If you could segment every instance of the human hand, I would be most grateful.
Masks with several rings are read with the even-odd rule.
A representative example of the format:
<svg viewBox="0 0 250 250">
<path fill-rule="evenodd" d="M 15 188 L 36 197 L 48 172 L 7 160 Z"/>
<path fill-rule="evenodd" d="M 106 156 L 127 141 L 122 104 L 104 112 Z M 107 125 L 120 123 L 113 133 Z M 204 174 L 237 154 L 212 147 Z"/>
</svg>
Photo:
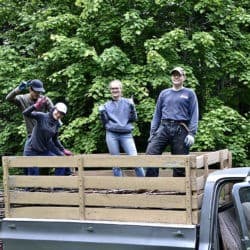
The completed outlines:
<svg viewBox="0 0 250 250">
<path fill-rule="evenodd" d="M 191 135 L 187 135 L 184 141 L 185 145 L 189 147 L 193 145 L 195 140 L 194 141 L 194 137 Z"/>
<path fill-rule="evenodd" d="M 99 112 L 101 112 L 105 111 L 105 106 L 104 105 L 100 105 L 98 108 Z"/>
<path fill-rule="evenodd" d="M 19 91 L 22 91 L 26 89 L 27 87 L 27 82 L 26 81 L 22 81 L 19 85 L 18 87 Z"/>
<path fill-rule="evenodd" d="M 38 98 L 38 99 L 34 105 L 34 107 L 38 110 L 40 110 L 45 103 L 47 102 L 47 98 L 45 97 L 42 97 Z"/>
<path fill-rule="evenodd" d="M 63 150 L 64 155 L 68 156 L 72 156 L 73 154 L 70 150 L 66 149 Z"/>
</svg>

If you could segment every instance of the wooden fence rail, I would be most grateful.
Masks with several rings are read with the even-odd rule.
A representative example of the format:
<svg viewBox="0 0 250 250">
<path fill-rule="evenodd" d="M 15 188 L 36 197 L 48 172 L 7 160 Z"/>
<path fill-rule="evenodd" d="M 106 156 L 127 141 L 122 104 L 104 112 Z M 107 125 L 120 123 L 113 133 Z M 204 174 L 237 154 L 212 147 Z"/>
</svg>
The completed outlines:
<svg viewBox="0 0 250 250">
<path fill-rule="evenodd" d="M 83 220 L 99 220 L 148 222 L 186 224 L 198 224 L 199 216 L 206 177 L 211 167 L 220 168 L 231 167 L 231 154 L 227 149 L 213 152 L 195 152 L 188 155 L 163 155 L 113 156 L 106 154 L 85 154 L 66 157 L 38 157 L 6 156 L 2 157 L 4 172 L 4 191 L 5 217 L 64 219 Z M 12 168 L 27 168 L 33 166 L 45 168 L 69 167 L 75 169 L 77 174 L 73 176 L 27 176 L 10 174 Z M 160 167 L 160 177 L 137 177 L 133 176 L 117 177 L 112 176 L 112 168 L 118 166 L 125 169 L 130 169 L 130 176 L 136 167 Z M 172 177 L 171 170 L 176 167 L 185 169 L 186 177 Z"/>
</svg>

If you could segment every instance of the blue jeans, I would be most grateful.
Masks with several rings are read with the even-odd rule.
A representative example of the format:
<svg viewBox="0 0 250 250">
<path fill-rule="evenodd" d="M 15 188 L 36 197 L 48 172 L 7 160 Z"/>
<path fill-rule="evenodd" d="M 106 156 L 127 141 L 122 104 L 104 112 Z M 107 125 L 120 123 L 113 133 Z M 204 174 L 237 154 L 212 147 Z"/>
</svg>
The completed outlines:
<svg viewBox="0 0 250 250">
<path fill-rule="evenodd" d="M 28 146 L 29 141 L 30 137 L 31 136 L 28 136 L 25 142 L 23 153 L 23 156 L 25 156 L 25 151 Z M 28 175 L 28 169 L 26 168 L 23 169 L 23 174 L 26 175 Z"/>
<path fill-rule="evenodd" d="M 122 148 L 127 155 L 137 155 L 137 152 L 134 140 L 132 134 L 133 133 L 121 133 L 106 131 L 106 141 L 109 152 L 112 155 L 120 155 L 120 147 L 122 147 Z M 139 168 L 135 168 L 136 175 L 142 177 L 146 176 L 145 175 L 144 169 L 141 167 L 137 167 Z M 113 167 L 113 172 L 114 176 L 122 176 L 122 172 L 121 168 L 117 167 Z"/>
<path fill-rule="evenodd" d="M 186 146 L 184 142 L 186 136 L 187 136 L 188 132 L 185 127 L 178 122 L 170 121 L 163 121 L 160 126 L 156 132 L 151 138 L 148 145 L 146 150 L 146 154 L 151 155 L 158 155 L 162 154 L 166 147 L 167 146 L 169 145 L 171 149 L 171 154 L 176 155 L 185 155 L 189 154 L 189 147 Z M 159 174 L 159 169 L 157 168 L 148 168 L 146 171 L 146 176 L 153 177 L 157 177 Z M 185 169 L 181 168 L 174 168 L 173 171 L 173 176 L 180 177 L 186 176 L 185 175 Z"/>
<path fill-rule="evenodd" d="M 23 154 L 25 156 L 57 156 L 59 155 L 51 151 L 38 152 L 33 149 L 30 146 L 27 139 L 25 146 Z M 61 176 L 68 175 L 69 168 L 56 168 L 55 171 L 55 175 L 57 176 Z M 27 170 L 25 172 L 26 175 L 39 175 L 40 173 L 39 168 L 37 167 L 30 167 L 32 168 L 27 168 Z"/>
</svg>

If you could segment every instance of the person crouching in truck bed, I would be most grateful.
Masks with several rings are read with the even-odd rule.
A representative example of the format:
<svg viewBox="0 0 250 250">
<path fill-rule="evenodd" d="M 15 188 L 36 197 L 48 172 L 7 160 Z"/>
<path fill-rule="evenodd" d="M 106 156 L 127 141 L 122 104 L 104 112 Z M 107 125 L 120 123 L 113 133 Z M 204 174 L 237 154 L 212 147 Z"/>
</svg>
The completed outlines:
<svg viewBox="0 0 250 250">
<path fill-rule="evenodd" d="M 43 97 L 38 99 L 36 103 L 32 105 L 23 111 L 23 115 L 35 119 L 37 122 L 33 129 L 31 136 L 25 146 L 24 151 L 24 156 L 55 156 L 72 155 L 72 152 L 64 148 L 59 140 L 58 135 L 60 125 L 60 121 L 67 112 L 67 107 L 64 103 L 58 102 L 48 113 L 38 112 L 47 101 L 47 97 Z M 33 167 L 28 169 L 28 175 L 39 175 L 39 168 Z M 65 171 L 68 168 L 56 168 L 55 175 L 66 175 Z"/>
</svg>

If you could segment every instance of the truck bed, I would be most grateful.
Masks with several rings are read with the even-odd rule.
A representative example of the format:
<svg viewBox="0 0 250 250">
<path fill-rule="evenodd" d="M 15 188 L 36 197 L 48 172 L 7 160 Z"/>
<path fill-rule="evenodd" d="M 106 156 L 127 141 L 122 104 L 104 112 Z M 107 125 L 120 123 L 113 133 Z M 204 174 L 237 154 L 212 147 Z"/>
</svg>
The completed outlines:
<svg viewBox="0 0 250 250">
<path fill-rule="evenodd" d="M 165 249 L 195 249 L 197 229 L 196 225 L 181 225 L 149 223 L 133 223 L 102 221 L 95 222 L 91 221 L 62 220 L 28 219 L 18 219 L 4 219 L 2 223 L 1 238 L 5 239 L 4 243 L 8 246 L 8 250 L 32 250 L 36 249 L 43 250 L 74 250 L 78 249 L 91 250 L 137 250 L 148 249 L 152 250 Z"/>
<path fill-rule="evenodd" d="M 106 154 L 78 155 L 70 157 L 15 157 L 9 156 L 3 157 L 4 179 L 5 217 L 10 218 L 55 219 L 106 221 L 149 223 L 184 224 L 191 225 L 199 224 L 200 211 L 202 202 L 204 185 L 208 174 L 210 165 L 217 164 L 219 168 L 230 167 L 230 159 L 228 149 L 204 154 L 194 153 L 187 155 L 166 155 L 111 156 Z M 139 177 L 131 176 L 118 178 L 111 175 L 107 176 L 102 176 L 102 169 L 112 169 L 113 165 L 128 169 L 140 166 L 145 168 L 154 166 L 167 173 L 174 168 L 185 168 L 186 177 L 174 177 L 164 174 L 158 177 Z M 77 169 L 76 176 L 31 176 L 13 175 L 10 170 L 16 168 L 25 168 L 35 166 L 42 168 L 54 168 L 66 166 Z M 88 175 L 92 171 L 96 171 L 96 175 Z"/>
</svg>

